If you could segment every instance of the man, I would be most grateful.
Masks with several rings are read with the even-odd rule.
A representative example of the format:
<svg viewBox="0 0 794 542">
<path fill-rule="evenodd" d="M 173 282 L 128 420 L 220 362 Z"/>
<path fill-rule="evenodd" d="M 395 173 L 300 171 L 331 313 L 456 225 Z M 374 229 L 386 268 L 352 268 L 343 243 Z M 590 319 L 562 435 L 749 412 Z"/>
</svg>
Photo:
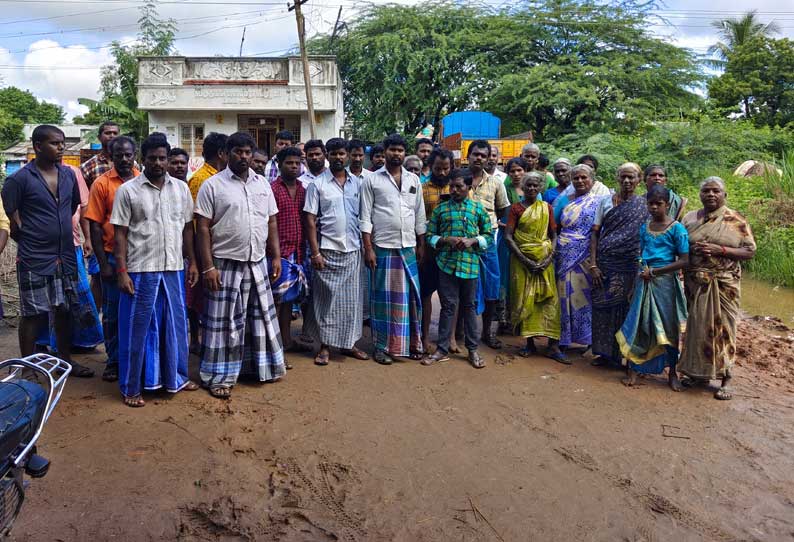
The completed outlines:
<svg viewBox="0 0 794 542">
<path fill-rule="evenodd" d="M 430 178 L 430 170 L 429 159 L 430 155 L 434 149 L 434 144 L 429 138 L 422 138 L 418 140 L 417 139 L 415 152 L 421 161 L 422 163 L 420 178 L 421 183 L 426 183 Z"/>
<path fill-rule="evenodd" d="M 503 171 L 499 170 L 497 166 L 499 162 L 500 152 L 499 148 L 492 144 L 489 157 L 487 160 L 484 168 L 488 175 L 494 176 L 500 182 L 504 183 L 508 175 Z"/>
<path fill-rule="evenodd" d="M 187 178 L 189 163 L 189 155 L 184 149 L 178 148 L 172 148 L 168 157 L 168 166 L 167 171 L 170 176 L 187 183 Z"/>
<path fill-rule="evenodd" d="M 332 138 L 326 144 L 330 167 L 309 186 L 304 209 L 306 213 L 307 236 L 311 251 L 312 275 L 312 310 L 308 311 L 306 328 L 308 333 L 320 343 L 320 349 L 315 358 L 315 364 L 323 366 L 328 364 L 331 348 L 339 348 L 344 355 L 363 360 L 369 359 L 368 355 L 354 346 L 362 334 L 361 261 L 359 218 L 360 198 L 360 179 L 346 172 L 347 156 L 347 142 L 340 138 Z"/>
<path fill-rule="evenodd" d="M 454 163 L 454 157 L 451 151 L 444 149 L 434 149 L 427 160 L 430 166 L 430 176 L 428 181 L 422 185 L 423 199 L 426 217 L 432 216 L 433 211 L 449 193 L 450 172 Z M 422 327 L 423 349 L 425 353 L 429 352 L 430 346 L 429 337 L 430 325 L 432 317 L 432 296 L 438 290 L 439 271 L 434 250 L 430 247 L 426 247 L 425 256 L 420 265 L 420 287 L 422 299 Z"/>
<path fill-rule="evenodd" d="M 65 143 L 64 133 L 54 125 L 39 125 L 32 132 L 32 142 L 36 158 L 5 180 L 2 190 L 2 198 L 5 211 L 11 222 L 11 236 L 17 243 L 17 278 L 19 287 L 20 307 L 19 343 L 21 356 L 33 355 L 37 333 L 47 328 L 51 312 L 59 357 L 73 364 L 72 376 L 91 377 L 94 371 L 71 360 L 71 334 L 73 321 L 81 321 L 90 315 L 81 314 L 75 291 L 76 272 L 76 257 L 73 241 L 72 218 L 80 205 L 80 194 L 75 175 L 68 167 L 61 165 Z"/>
<path fill-rule="evenodd" d="M 381 144 L 377 144 L 372 146 L 369 154 L 371 165 L 370 172 L 374 172 L 378 170 L 383 167 L 386 161 L 384 148 Z"/>
<path fill-rule="evenodd" d="M 570 183 L 570 178 L 569 174 L 571 167 L 571 162 L 566 158 L 559 158 L 553 163 L 552 170 L 557 186 L 545 190 L 542 197 L 544 201 L 553 205 L 558 196 L 567 188 Z"/>
<path fill-rule="evenodd" d="M 302 213 L 306 198 L 306 189 L 298 179 L 301 163 L 301 151 L 295 147 L 286 147 L 279 152 L 278 161 L 281 173 L 279 177 L 271 186 L 278 212 L 276 216 L 281 263 L 281 274 L 272 284 L 273 295 L 284 352 L 305 352 L 311 349 L 297 341 L 293 341 L 291 335 L 292 308 L 294 304 L 300 304 L 308 296 L 308 282 L 304 271 L 305 239 L 303 230 Z M 286 368 L 291 369 L 290 364 L 286 362 Z"/>
<path fill-rule="evenodd" d="M 522 148 L 521 157 L 524 159 L 528 166 L 527 172 L 539 170 L 541 152 L 539 146 L 533 143 L 527 143 Z M 549 172 L 544 172 L 546 179 L 546 185 L 543 189 L 554 188 L 557 184 L 553 176 Z"/>
<path fill-rule="evenodd" d="M 217 132 L 211 132 L 204 138 L 202 149 L 202 155 L 204 159 L 204 163 L 199 169 L 194 172 L 189 181 L 189 186 L 192 197 L 195 201 L 202 184 L 208 179 L 226 167 L 227 159 L 225 147 L 228 136 Z"/>
<path fill-rule="evenodd" d="M 261 149 L 256 149 L 253 154 L 252 161 L 252 170 L 259 175 L 265 175 L 265 169 L 267 165 L 268 159 L 267 152 Z"/>
<path fill-rule="evenodd" d="M 406 144 L 402 136 L 393 133 L 383 141 L 386 164 L 371 175 L 366 176 L 362 182 L 360 224 L 364 244 L 366 265 L 372 272 L 371 297 L 371 326 L 375 347 L 375 361 L 387 365 L 392 363 L 392 356 L 408 357 L 419 361 L 423 356 L 421 333 L 421 298 L 418 279 L 418 262 L 423 258 L 426 221 L 421 184 L 418 177 L 403 168 Z"/>
<path fill-rule="evenodd" d="M 306 141 L 304 149 L 306 157 L 307 170 L 298 178 L 306 188 L 310 184 L 327 169 L 326 162 L 327 155 L 326 148 L 322 141 L 318 139 Z"/>
<path fill-rule="evenodd" d="M 491 219 L 493 234 L 497 233 L 499 219 L 504 217 L 510 206 L 504 182 L 500 182 L 495 176 L 489 175 L 485 169 L 485 165 L 491 154 L 491 146 L 486 140 L 475 140 L 469 145 L 468 156 L 469 167 L 472 174 L 472 189 L 471 200 L 481 203 Z M 497 246 L 496 242 L 490 242 L 481 256 L 481 268 L 479 273 L 484 309 L 482 316 L 482 342 L 493 349 L 500 349 L 502 345 L 501 341 L 497 339 L 492 329 L 500 294 L 500 273 Z"/>
<path fill-rule="evenodd" d="M 407 170 L 415 175 L 420 176 L 421 174 L 423 163 L 421 159 L 416 155 L 410 155 L 405 158 L 404 162 L 404 166 Z"/>
<path fill-rule="evenodd" d="M 423 366 L 449 359 L 453 323 L 459 308 L 462 315 L 469 363 L 476 368 L 483 368 L 485 363 L 478 353 L 478 325 L 476 312 L 479 271 L 479 256 L 493 240 L 491 220 L 482 205 L 468 198 L 471 178 L 467 179 L 463 171 L 457 170 L 452 173 L 449 188 L 451 198 L 440 203 L 435 209 L 428 224 L 429 243 L 436 251 L 436 258 L 439 269 L 439 293 L 442 309 L 439 325 L 438 348 L 434 354 L 422 361 Z"/>
<path fill-rule="evenodd" d="M 141 391 L 164 388 L 171 393 L 196 390 L 199 386 L 188 379 L 188 328 L 185 301 L 185 258 L 188 262 L 187 271 L 190 286 L 198 281 L 198 273 L 194 254 L 192 214 L 193 201 L 188 186 L 167 174 L 169 145 L 164 135 L 152 134 L 146 138 L 140 148 L 145 172 L 117 187 L 110 221 L 114 228 L 114 252 L 119 291 L 119 385 L 125 405 L 132 407 L 145 406 Z"/>
<path fill-rule="evenodd" d="M 277 160 L 278 153 L 285 148 L 293 145 L 294 137 L 291 131 L 287 130 L 283 130 L 276 133 L 274 149 L 272 149 L 272 158 L 267 163 L 264 174 L 265 178 L 272 183 L 277 179 L 280 173 Z"/>
<path fill-rule="evenodd" d="M 98 137 L 101 147 L 100 152 L 96 154 L 80 166 L 82 174 L 88 188 L 90 189 L 94 181 L 111 169 L 112 165 L 108 146 L 111 140 L 119 135 L 119 126 L 115 121 L 106 120 L 98 127 Z M 88 260 L 88 272 L 91 277 L 91 287 L 93 296 L 97 304 L 102 304 L 102 291 L 99 265 L 95 256 L 91 254 Z"/>
<path fill-rule="evenodd" d="M 363 141 L 355 139 L 353 139 L 348 142 L 348 148 L 349 162 L 348 171 L 350 174 L 360 178 L 364 175 L 365 171 L 363 166 L 365 157 L 365 145 Z"/>
<path fill-rule="evenodd" d="M 200 372 L 202 382 L 213 397 L 228 399 L 240 374 L 250 374 L 261 382 L 277 380 L 285 374 L 284 353 L 270 283 L 281 275 L 281 261 L 276 214 L 278 210 L 269 182 L 249 169 L 255 143 L 248 133 L 238 132 L 230 136 L 226 145 L 228 166 L 205 183 L 196 202 L 198 243 L 204 281 L 208 296 L 207 319 L 202 341 Z M 269 277 L 265 252 L 270 254 L 272 262 Z"/>
<path fill-rule="evenodd" d="M 135 167 L 136 144 L 130 137 L 118 136 L 109 147 L 113 166 L 111 170 L 96 179 L 90 190 L 89 201 L 85 216 L 89 222 L 90 234 L 100 269 L 103 302 L 102 309 L 102 320 L 107 364 L 102 376 L 104 381 L 114 381 L 118 379 L 118 341 L 119 291 L 116 271 L 114 226 L 110 223 L 117 189 L 125 183 L 141 174 Z"/>
</svg>

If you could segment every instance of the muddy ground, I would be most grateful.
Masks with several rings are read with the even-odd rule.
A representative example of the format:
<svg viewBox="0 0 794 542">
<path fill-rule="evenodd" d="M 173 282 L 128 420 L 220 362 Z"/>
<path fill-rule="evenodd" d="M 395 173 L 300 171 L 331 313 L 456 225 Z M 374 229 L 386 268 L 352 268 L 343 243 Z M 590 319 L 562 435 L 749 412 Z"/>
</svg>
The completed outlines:
<svg viewBox="0 0 794 542">
<path fill-rule="evenodd" d="M 736 370 L 735 400 L 721 403 L 705 388 L 674 394 L 661 378 L 649 378 L 636 390 L 620 385 L 621 372 L 592 367 L 581 357 L 569 368 L 544 358 L 521 359 L 512 346 L 496 356 L 486 348 L 488 367 L 478 372 L 459 358 L 431 368 L 409 361 L 388 367 L 351 359 L 316 368 L 307 356 L 292 356 L 295 367 L 279 384 L 239 384 L 229 402 L 213 399 L 204 391 L 149 396 L 146 407 L 133 410 L 122 405 L 117 387 L 97 379 L 72 379 L 40 443 L 40 450 L 54 461 L 48 477 L 33 482 L 11 539 L 21 541 L 155 540 L 214 541 L 258 540 L 301 541 L 541 541 L 794 540 L 794 333 L 778 321 L 759 319 L 742 322 L 743 358 Z M 0 338 L 0 356 L 16 354 L 15 330 L 4 329 Z M 80 357 L 101 373 L 102 353 Z"/>
</svg>

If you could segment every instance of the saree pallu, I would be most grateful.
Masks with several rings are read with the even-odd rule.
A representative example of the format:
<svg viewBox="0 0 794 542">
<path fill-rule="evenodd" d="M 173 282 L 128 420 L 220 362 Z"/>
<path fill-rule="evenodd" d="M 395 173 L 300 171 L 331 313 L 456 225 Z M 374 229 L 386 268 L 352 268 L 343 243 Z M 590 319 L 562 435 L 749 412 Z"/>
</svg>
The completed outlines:
<svg viewBox="0 0 794 542">
<path fill-rule="evenodd" d="M 265 258 L 257 262 L 246 262 L 227 259 L 215 259 L 215 265 L 220 274 L 221 288 L 217 291 L 207 290 L 207 306 L 202 344 L 200 371 L 201 380 L 205 386 L 230 387 L 235 385 L 240 375 L 251 376 L 262 382 L 280 379 L 286 371 L 282 344 L 275 306 L 269 281 Z"/>
<path fill-rule="evenodd" d="M 597 265 L 603 274 L 602 287 L 592 287 L 592 353 L 618 364 L 621 359 L 621 349 L 615 338 L 616 334 L 623 324 L 629 311 L 630 299 L 638 272 L 638 258 L 640 250 L 640 226 L 649 218 L 645 197 L 636 196 L 614 207 L 606 213 L 602 222 L 597 245 Z"/>
<path fill-rule="evenodd" d="M 363 307 L 361 295 L 362 291 L 360 283 L 362 258 L 361 251 L 344 252 L 322 249 L 321 253 L 326 263 L 325 268 L 321 270 L 314 269 L 312 285 L 312 310 L 306 314 L 306 329 L 310 336 L 327 346 L 344 349 L 351 349 L 362 336 Z"/>
<path fill-rule="evenodd" d="M 77 279 L 74 284 L 76 299 L 78 306 L 70 311 L 76 316 L 72 319 L 72 336 L 71 343 L 73 347 L 92 348 L 103 342 L 103 326 L 92 293 L 82 248 L 75 247 L 77 271 Z M 38 345 L 48 346 L 53 353 L 57 351 L 53 317 L 50 313 L 48 328 L 41 332 L 36 341 Z"/>
<path fill-rule="evenodd" d="M 560 307 L 553 263 L 549 265 L 541 273 L 529 271 L 515 256 L 511 256 L 510 267 L 510 318 L 516 334 L 523 337 L 543 336 L 553 339 L 560 339 Z M 513 235 L 514 240 L 522 254 L 534 262 L 539 262 L 548 257 L 552 250 L 552 243 L 548 236 L 550 209 L 546 202 L 535 202 L 524 211 L 517 223 Z"/>
<path fill-rule="evenodd" d="M 555 261 L 557 284 L 560 299 L 561 321 L 560 344 L 566 346 L 575 343 L 589 346 L 592 341 L 592 328 L 591 277 L 588 268 L 589 246 L 592 226 L 599 201 L 598 197 L 589 193 L 575 199 L 566 205 L 562 211 L 560 220 L 561 230 L 557 243 L 558 248 Z"/>
<path fill-rule="evenodd" d="M 651 281 L 637 280 L 636 290 L 626 320 L 616 334 L 616 339 L 621 353 L 629 362 L 629 366 L 638 373 L 651 374 L 661 374 L 665 367 L 675 368 L 678 359 L 680 330 L 687 317 L 685 297 L 677 273 L 654 277 Z"/>
<path fill-rule="evenodd" d="M 736 326 L 739 317 L 741 266 L 739 261 L 718 256 L 704 256 L 692 254 L 690 258 L 690 268 L 685 271 L 685 284 L 689 316 L 684 345 L 678 368 L 685 375 L 698 379 L 715 379 L 729 376 L 736 355 Z M 688 231 L 691 244 L 703 241 L 733 248 L 745 247 L 755 249 L 756 245 L 749 224 L 740 214 L 724 206 L 708 215 L 701 211 L 688 213 L 682 222 Z"/>
<path fill-rule="evenodd" d="M 134 296 L 121 292 L 119 299 L 119 333 L 118 338 L 119 360 L 119 384 L 122 394 L 127 397 L 134 397 L 141 394 L 142 389 L 150 390 L 164 388 L 173 394 L 188 384 L 188 328 L 185 302 L 184 271 L 155 272 L 128 273 L 134 286 Z"/>
<path fill-rule="evenodd" d="M 376 261 L 377 265 L 373 272 L 370 294 L 370 311 L 371 327 L 375 349 L 396 356 L 406 357 L 413 353 L 422 353 L 421 328 L 421 316 L 422 308 L 415 248 L 387 249 L 375 246 Z"/>
</svg>

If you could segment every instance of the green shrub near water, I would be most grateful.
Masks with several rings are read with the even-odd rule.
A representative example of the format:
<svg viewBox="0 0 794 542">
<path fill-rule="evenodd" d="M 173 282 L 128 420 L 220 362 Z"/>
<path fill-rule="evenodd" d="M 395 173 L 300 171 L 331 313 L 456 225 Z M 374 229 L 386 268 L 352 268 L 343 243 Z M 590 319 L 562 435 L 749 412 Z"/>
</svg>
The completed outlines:
<svg viewBox="0 0 794 542">
<path fill-rule="evenodd" d="M 717 175 L 725 180 L 728 194 L 728 205 L 746 216 L 753 230 L 758 248 L 755 258 L 746 264 L 747 270 L 756 277 L 778 285 L 794 287 L 794 149 L 794 131 L 783 129 L 758 128 L 741 121 L 734 122 L 702 119 L 695 122 L 670 122 L 649 124 L 630 134 L 603 133 L 599 134 L 573 134 L 548 143 L 539 142 L 542 150 L 552 161 L 562 155 L 574 160 L 584 153 L 594 154 L 599 160 L 599 178 L 612 187 L 616 186 L 615 171 L 620 164 L 627 161 L 637 162 L 644 167 L 652 163 L 665 165 L 673 189 L 689 199 L 687 210 L 700 209 L 699 183 L 708 176 Z M 772 162 L 782 171 L 782 176 L 772 173 L 759 177 L 733 177 L 732 171 L 743 162 L 751 159 Z"/>
</svg>

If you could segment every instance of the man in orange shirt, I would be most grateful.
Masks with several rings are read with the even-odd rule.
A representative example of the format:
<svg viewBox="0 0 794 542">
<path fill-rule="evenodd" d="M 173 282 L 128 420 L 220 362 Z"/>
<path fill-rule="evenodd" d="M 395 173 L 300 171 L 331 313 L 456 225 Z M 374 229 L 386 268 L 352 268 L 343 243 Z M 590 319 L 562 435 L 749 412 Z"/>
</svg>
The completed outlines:
<svg viewBox="0 0 794 542">
<path fill-rule="evenodd" d="M 90 222 L 91 239 L 100 268 L 103 298 L 102 318 L 105 347 L 108 358 L 106 368 L 103 374 L 103 380 L 114 381 L 118 379 L 118 314 L 119 292 L 116 276 L 114 252 L 114 227 L 110 222 L 116 190 L 125 182 L 139 175 L 139 171 L 134 167 L 136 147 L 134 140 L 125 136 L 119 136 L 113 140 L 109 148 L 113 166 L 111 170 L 97 178 L 91 186 L 88 205 L 83 217 Z"/>
</svg>

